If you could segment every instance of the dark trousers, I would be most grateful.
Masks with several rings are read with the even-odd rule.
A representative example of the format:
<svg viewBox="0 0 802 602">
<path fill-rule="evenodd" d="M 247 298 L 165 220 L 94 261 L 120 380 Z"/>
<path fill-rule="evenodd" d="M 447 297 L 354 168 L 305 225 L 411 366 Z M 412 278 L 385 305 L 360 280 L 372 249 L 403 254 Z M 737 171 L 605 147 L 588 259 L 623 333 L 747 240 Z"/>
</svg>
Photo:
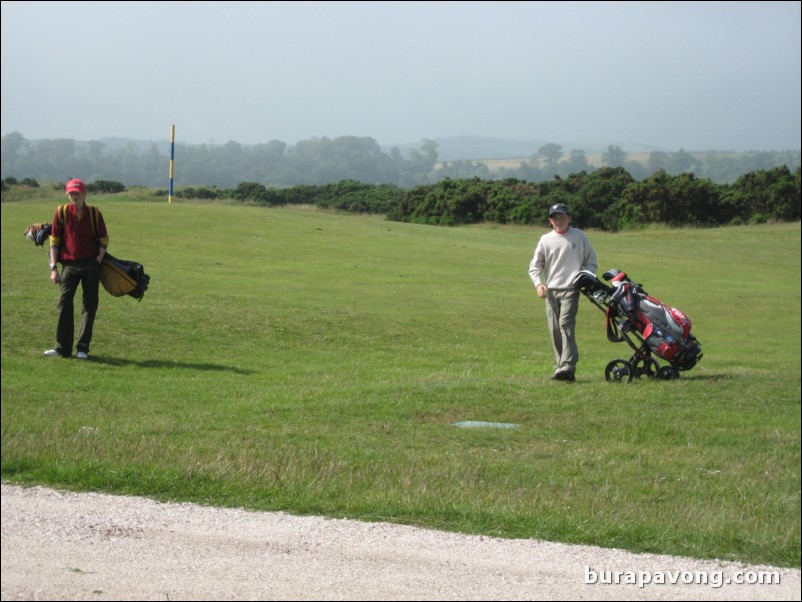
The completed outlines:
<svg viewBox="0 0 802 602">
<path fill-rule="evenodd" d="M 62 356 L 67 357 L 72 356 L 74 333 L 74 298 L 80 282 L 82 289 L 82 308 L 79 335 L 76 347 L 77 351 L 89 352 L 98 305 L 100 274 L 100 265 L 95 258 L 84 260 L 66 262 L 61 273 L 60 294 L 57 307 L 59 314 L 56 336 L 57 344 L 55 348 Z"/>
</svg>

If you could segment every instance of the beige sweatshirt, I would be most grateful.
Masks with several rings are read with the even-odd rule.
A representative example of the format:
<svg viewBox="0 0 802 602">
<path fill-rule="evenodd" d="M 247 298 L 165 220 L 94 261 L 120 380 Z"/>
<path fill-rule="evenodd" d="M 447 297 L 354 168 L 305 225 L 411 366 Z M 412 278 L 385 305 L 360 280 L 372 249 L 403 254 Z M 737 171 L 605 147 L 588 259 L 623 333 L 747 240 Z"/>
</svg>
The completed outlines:
<svg viewBox="0 0 802 602">
<path fill-rule="evenodd" d="M 598 267 L 596 254 L 589 240 L 583 231 L 570 226 L 564 234 L 559 234 L 553 230 L 541 237 L 536 247 L 533 258 L 530 263 L 529 274 L 535 286 L 543 283 L 550 289 L 555 290 L 568 289 L 572 288 L 573 279 L 579 270 L 587 270 L 595 274 Z"/>
</svg>

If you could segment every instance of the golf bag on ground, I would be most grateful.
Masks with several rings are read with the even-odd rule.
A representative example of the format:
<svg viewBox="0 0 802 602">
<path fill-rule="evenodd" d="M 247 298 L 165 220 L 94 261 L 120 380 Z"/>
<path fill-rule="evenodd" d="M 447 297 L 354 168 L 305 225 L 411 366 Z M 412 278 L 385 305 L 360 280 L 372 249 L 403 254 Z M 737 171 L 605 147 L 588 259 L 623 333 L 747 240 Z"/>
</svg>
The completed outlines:
<svg viewBox="0 0 802 602">
<path fill-rule="evenodd" d="M 665 380 L 677 378 L 681 371 L 691 370 L 702 357 L 701 345 L 691 333 L 691 321 L 682 311 L 666 305 L 648 295 L 641 285 L 630 280 L 625 273 L 617 270 L 610 270 L 602 275 L 604 279 L 611 282 L 610 286 L 600 281 L 591 271 L 580 271 L 575 278 L 574 285 L 595 305 L 606 314 L 607 339 L 614 343 L 626 342 L 634 352 L 629 360 L 617 359 L 610 362 L 605 369 L 606 380 L 613 382 L 629 382 L 634 378 L 642 376 L 655 377 Z M 667 365 L 661 365 L 654 355 L 666 361 Z"/>
<path fill-rule="evenodd" d="M 140 302 L 148 287 L 150 278 L 145 272 L 143 265 L 133 261 L 120 260 L 106 252 L 100 267 L 100 277 L 102 285 L 109 294 L 118 297 L 128 294 Z"/>
</svg>

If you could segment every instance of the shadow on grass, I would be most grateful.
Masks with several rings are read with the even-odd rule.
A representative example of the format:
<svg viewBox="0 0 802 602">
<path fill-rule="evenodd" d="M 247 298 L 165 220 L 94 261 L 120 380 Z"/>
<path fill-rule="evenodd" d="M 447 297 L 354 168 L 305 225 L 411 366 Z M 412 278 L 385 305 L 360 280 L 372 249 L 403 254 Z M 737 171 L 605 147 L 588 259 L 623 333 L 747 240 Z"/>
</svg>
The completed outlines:
<svg viewBox="0 0 802 602">
<path fill-rule="evenodd" d="M 740 377 L 736 375 L 730 374 L 694 374 L 690 375 L 683 373 L 680 376 L 673 379 L 667 380 L 660 379 L 656 377 L 649 377 L 645 376 L 635 377 L 630 381 L 623 380 L 621 381 L 607 381 L 611 385 L 622 385 L 631 384 L 639 382 L 669 382 L 692 381 L 708 381 L 713 382 L 717 381 L 732 380 Z M 559 382 L 554 386 L 574 386 L 586 384 L 596 384 L 599 380 L 592 376 L 587 378 L 579 377 L 573 382 Z M 605 380 L 603 376 L 601 380 Z"/>
<path fill-rule="evenodd" d="M 227 371 L 239 374 L 254 374 L 255 370 L 247 370 L 239 368 L 227 366 L 205 363 L 196 363 L 178 362 L 159 360 L 135 361 L 131 360 L 92 355 L 88 361 L 90 362 L 112 366 L 135 366 L 145 368 L 173 368 L 206 371 Z"/>
<path fill-rule="evenodd" d="M 738 379 L 741 377 L 735 374 L 700 374 L 696 373 L 691 375 L 688 375 L 683 372 L 677 380 L 705 380 L 709 381 L 730 380 Z"/>
</svg>

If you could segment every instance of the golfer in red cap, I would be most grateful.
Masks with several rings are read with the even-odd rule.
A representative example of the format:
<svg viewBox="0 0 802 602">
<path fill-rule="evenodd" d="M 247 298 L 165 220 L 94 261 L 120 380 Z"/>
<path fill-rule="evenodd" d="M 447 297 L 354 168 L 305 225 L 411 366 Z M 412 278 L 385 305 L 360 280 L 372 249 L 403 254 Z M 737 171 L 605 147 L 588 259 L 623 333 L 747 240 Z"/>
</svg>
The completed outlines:
<svg viewBox="0 0 802 602">
<path fill-rule="evenodd" d="M 73 351 L 74 335 L 74 299 L 78 286 L 82 285 L 82 311 L 75 358 L 87 360 L 88 356 L 98 304 L 100 276 L 100 266 L 110 240 L 103 217 L 99 209 L 86 205 L 87 187 L 81 179 L 71 179 L 66 184 L 66 195 L 70 202 L 57 208 L 53 221 L 50 239 L 50 278 L 53 283 L 59 285 L 58 318 L 55 347 L 44 352 L 46 357 L 70 357 Z M 63 265 L 62 273 L 58 269 L 58 261 Z"/>
</svg>

